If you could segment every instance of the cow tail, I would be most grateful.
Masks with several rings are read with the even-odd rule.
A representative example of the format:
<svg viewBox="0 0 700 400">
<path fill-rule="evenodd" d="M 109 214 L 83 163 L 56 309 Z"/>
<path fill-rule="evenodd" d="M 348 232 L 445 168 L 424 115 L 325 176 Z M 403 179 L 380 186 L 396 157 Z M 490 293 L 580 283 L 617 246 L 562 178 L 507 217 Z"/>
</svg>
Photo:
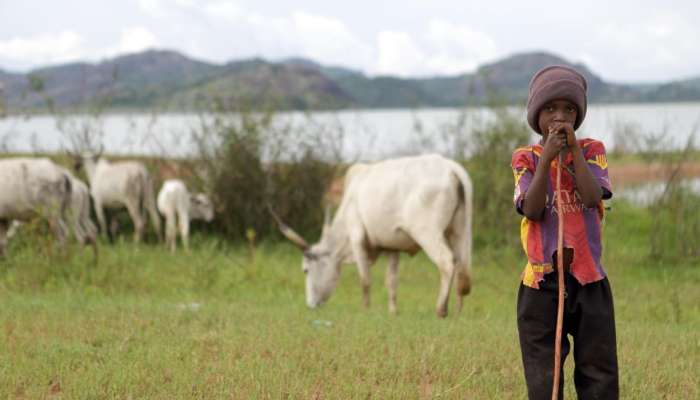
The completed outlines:
<svg viewBox="0 0 700 400">
<path fill-rule="evenodd" d="M 469 294 L 471 287 L 471 276 L 472 242 L 473 189 L 471 180 L 467 172 L 461 165 L 454 163 L 453 171 L 459 182 L 459 204 L 455 213 L 453 223 L 454 228 L 451 242 L 455 258 L 456 294 L 460 297 Z"/>
</svg>

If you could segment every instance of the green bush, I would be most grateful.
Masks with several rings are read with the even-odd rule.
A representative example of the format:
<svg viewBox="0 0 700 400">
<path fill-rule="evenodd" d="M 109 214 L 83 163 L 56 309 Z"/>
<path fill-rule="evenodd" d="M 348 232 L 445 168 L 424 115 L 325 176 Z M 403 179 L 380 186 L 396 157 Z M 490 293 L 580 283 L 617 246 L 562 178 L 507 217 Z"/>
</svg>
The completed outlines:
<svg viewBox="0 0 700 400">
<path fill-rule="evenodd" d="M 217 102 L 212 113 L 202 116 L 199 128 L 193 132 L 202 167 L 199 173 L 213 197 L 218 212 L 214 228 L 228 237 L 237 240 L 251 240 L 251 237 L 265 238 L 272 234 L 277 236 L 277 228 L 268 211 L 268 205 L 272 206 L 285 222 L 307 238 L 319 235 L 323 220 L 323 206 L 324 196 L 336 171 L 337 160 L 329 160 L 328 155 L 334 153 L 323 129 L 309 129 L 310 123 L 303 124 L 304 130 L 295 127 L 289 122 L 282 120 L 272 112 L 254 113 L 246 110 L 230 109 L 224 102 Z"/>
<path fill-rule="evenodd" d="M 517 148 L 529 143 L 530 131 L 522 117 L 516 112 L 503 108 L 493 108 L 495 118 L 487 120 L 475 120 L 469 139 L 463 142 L 465 146 L 464 152 L 469 155 L 465 165 L 473 181 L 474 193 L 474 244 L 477 249 L 487 247 L 497 248 L 507 245 L 519 245 L 519 222 L 521 218 L 515 211 L 512 200 L 514 184 L 512 171 L 510 167 L 512 152 Z"/>
</svg>

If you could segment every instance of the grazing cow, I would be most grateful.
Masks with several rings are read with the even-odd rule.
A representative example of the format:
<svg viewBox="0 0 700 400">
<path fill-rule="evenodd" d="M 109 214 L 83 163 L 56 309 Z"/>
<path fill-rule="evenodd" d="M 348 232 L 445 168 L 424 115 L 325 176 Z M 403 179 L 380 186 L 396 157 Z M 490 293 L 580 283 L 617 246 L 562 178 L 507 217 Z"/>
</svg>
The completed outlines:
<svg viewBox="0 0 700 400">
<path fill-rule="evenodd" d="M 78 179 L 69 171 L 62 167 L 56 166 L 70 178 L 71 188 L 70 203 L 66 215 L 67 220 L 72 226 L 73 231 L 77 241 L 83 245 L 92 245 L 94 254 L 94 262 L 97 263 L 98 256 L 97 239 L 97 229 L 90 217 L 90 197 L 88 188 L 82 181 Z M 17 220 L 13 220 L 7 233 L 7 239 L 12 238 L 20 227 L 22 223 Z"/>
<path fill-rule="evenodd" d="M 161 225 L 160 218 L 156 209 L 153 185 L 149 174 L 143 163 L 132 161 L 127 161 L 111 163 L 100 157 L 101 152 L 96 155 L 85 155 L 77 157 L 76 169 L 85 168 L 90 186 L 90 192 L 94 202 L 94 206 L 100 228 L 103 234 L 107 234 L 107 225 L 104 208 L 119 208 L 126 207 L 135 227 L 134 240 L 137 243 L 141 241 L 145 225 L 145 215 L 144 208 L 148 211 L 153 227 L 157 234 L 159 240 L 162 240 Z"/>
<path fill-rule="evenodd" d="M 381 252 L 389 253 L 390 261 L 386 276 L 386 283 L 389 294 L 389 312 L 396 313 L 396 293 L 399 252 L 414 254 L 422 248 L 437 266 L 440 274 L 440 286 L 436 308 L 437 316 L 447 316 L 449 292 L 452 280 L 456 275 L 456 293 L 458 297 L 458 311 L 462 306 L 462 297 L 469 293 L 471 286 L 470 271 L 472 232 L 472 183 L 466 171 L 457 163 L 436 154 L 393 159 L 371 164 L 355 164 L 346 173 L 343 197 L 333 221 L 327 213 L 320 242 L 309 246 L 304 239 L 287 226 L 273 213 L 284 235 L 303 250 L 303 270 L 306 275 L 306 301 L 308 306 L 314 308 L 329 298 L 337 283 L 342 263 L 356 262 L 360 278 L 365 306 L 369 306 L 370 280 L 369 269 Z"/>
<path fill-rule="evenodd" d="M 202 193 L 194 194 L 190 194 L 184 183 L 178 179 L 165 180 L 157 198 L 157 207 L 161 214 L 165 217 L 166 225 L 166 244 L 173 253 L 176 248 L 176 218 L 180 231 L 181 239 L 186 250 L 189 250 L 188 240 L 189 232 L 189 220 L 200 219 L 210 222 L 214 216 L 214 209 L 211 201 L 208 196 Z"/>
<path fill-rule="evenodd" d="M 81 244 L 90 244 L 96 242 L 97 234 L 97 229 L 90 217 L 90 196 L 88 187 L 84 182 L 74 176 L 71 172 L 64 168 L 59 167 L 71 179 L 71 199 L 68 213 L 70 222 L 77 241 Z"/>
<path fill-rule="evenodd" d="M 3 182 L 0 194 L 0 255 L 4 255 L 7 242 L 7 234 L 13 220 L 26 221 L 37 216 L 47 218 L 51 230 L 58 240 L 60 247 L 64 247 L 67 234 L 66 219 L 72 191 L 70 178 L 63 170 L 47 158 L 11 158 L 0 160 L 0 182 Z"/>
</svg>

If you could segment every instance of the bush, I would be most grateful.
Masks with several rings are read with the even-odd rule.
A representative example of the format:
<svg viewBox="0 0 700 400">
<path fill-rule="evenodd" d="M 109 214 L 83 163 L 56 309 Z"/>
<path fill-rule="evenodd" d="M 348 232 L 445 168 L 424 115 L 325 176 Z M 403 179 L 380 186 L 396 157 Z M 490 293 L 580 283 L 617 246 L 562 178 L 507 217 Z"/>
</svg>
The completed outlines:
<svg viewBox="0 0 700 400">
<path fill-rule="evenodd" d="M 336 170 L 337 160 L 327 159 L 338 153 L 333 151 L 334 140 L 328 140 L 328 133 L 324 128 L 308 129 L 314 125 L 310 123 L 303 124 L 306 129 L 301 130 L 288 121 L 283 120 L 271 112 L 254 113 L 246 110 L 234 109 L 221 101 L 216 101 L 211 114 L 202 115 L 199 127 L 193 133 L 202 167 L 198 172 L 212 196 L 218 211 L 215 228 L 232 239 L 249 240 L 268 237 L 271 233 L 277 237 L 277 228 L 267 209 L 269 203 L 285 222 L 306 237 L 318 235 L 322 226 L 324 196 Z"/>
<path fill-rule="evenodd" d="M 472 179 L 474 188 L 474 244 L 476 248 L 490 247 L 497 248 L 507 245 L 519 245 L 519 222 L 521 218 L 515 211 L 512 201 L 514 186 L 513 175 L 510 166 L 513 150 L 527 144 L 530 138 L 530 131 L 518 112 L 502 108 L 494 108 L 494 118 L 487 120 L 476 120 L 471 128 L 471 133 L 468 140 L 457 141 L 465 144 L 465 149 L 457 149 L 469 155 L 465 165 Z M 465 136 L 463 132 L 470 120 L 461 118 L 462 124 L 454 134 Z"/>
</svg>

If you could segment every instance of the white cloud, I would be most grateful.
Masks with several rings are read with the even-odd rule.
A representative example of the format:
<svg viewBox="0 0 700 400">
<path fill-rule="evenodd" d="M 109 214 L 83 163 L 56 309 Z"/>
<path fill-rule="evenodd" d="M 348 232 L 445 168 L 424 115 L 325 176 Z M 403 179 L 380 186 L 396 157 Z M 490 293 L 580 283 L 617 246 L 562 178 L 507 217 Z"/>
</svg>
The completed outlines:
<svg viewBox="0 0 700 400">
<path fill-rule="evenodd" d="M 338 19 L 301 12 L 294 12 L 290 18 L 291 32 L 279 31 L 280 36 L 284 37 L 291 33 L 291 37 L 286 37 L 291 50 L 297 49 L 301 56 L 309 57 L 324 63 L 365 67 L 372 59 L 372 48 L 360 40 Z"/>
<path fill-rule="evenodd" d="M 473 30 L 467 27 L 453 24 L 447 21 L 434 19 L 430 21 L 425 39 L 432 50 L 426 66 L 430 72 L 441 74 L 454 74 L 467 72 L 476 69 L 478 65 L 493 58 L 497 55 L 497 47 L 495 41 L 485 33 Z"/>
<path fill-rule="evenodd" d="M 245 11 L 233 1 L 216 1 L 218 2 L 210 3 L 203 7 L 204 13 L 211 18 L 228 20 L 229 22 L 234 23 L 241 22 L 247 18 Z"/>
<path fill-rule="evenodd" d="M 408 33 L 395 31 L 381 31 L 377 36 L 377 50 L 378 56 L 376 64 L 372 72 L 376 74 L 393 74 L 405 76 L 413 75 L 421 71 L 423 62 L 425 62 L 426 56 Z"/>
<path fill-rule="evenodd" d="M 480 64 L 493 58 L 497 55 L 497 47 L 495 41 L 485 33 L 473 30 L 465 26 L 456 25 L 444 20 L 432 19 L 428 24 L 424 31 L 419 37 L 415 38 L 407 32 L 395 31 L 382 31 L 377 36 L 377 48 L 378 58 L 372 72 L 382 74 L 395 74 L 404 76 L 458 74 L 472 71 Z"/>
<path fill-rule="evenodd" d="M 700 28 L 695 24 L 688 22 L 686 18 L 679 14 L 668 13 L 656 15 L 644 21 L 607 21 L 599 28 L 589 52 L 595 51 L 600 57 L 600 71 L 605 71 L 605 76 L 610 80 L 626 81 L 643 80 L 663 80 L 671 78 L 697 75 L 696 66 L 700 64 L 700 56 L 693 39 L 700 36 Z"/>
<path fill-rule="evenodd" d="M 64 31 L 56 33 L 45 33 L 28 37 L 18 37 L 3 41 L 0 41 L 0 53 L 3 57 L 18 65 L 25 65 L 52 64 L 77 60 L 82 58 L 85 54 L 84 49 L 84 38 L 78 34 L 72 31 Z"/>
<path fill-rule="evenodd" d="M 163 17 L 167 15 L 166 7 L 161 0 L 138 0 L 138 5 L 139 9 L 148 15 L 152 17 L 157 17 L 155 18 Z"/>
<path fill-rule="evenodd" d="M 206 5 L 203 9 L 204 15 L 212 21 L 213 25 L 233 36 L 245 37 L 234 44 L 239 52 L 248 56 L 255 55 L 275 59 L 294 56 L 306 57 L 325 64 L 338 64 L 351 67 L 364 68 L 373 60 L 373 51 L 371 47 L 360 40 L 351 32 L 343 22 L 336 18 L 314 14 L 303 11 L 295 11 L 284 17 L 273 17 L 250 11 L 231 1 L 219 1 Z"/>
<path fill-rule="evenodd" d="M 142 27 L 130 27 L 122 31 L 118 48 L 118 53 L 127 53 L 136 52 L 157 46 L 158 41 L 153 33 Z"/>
</svg>

